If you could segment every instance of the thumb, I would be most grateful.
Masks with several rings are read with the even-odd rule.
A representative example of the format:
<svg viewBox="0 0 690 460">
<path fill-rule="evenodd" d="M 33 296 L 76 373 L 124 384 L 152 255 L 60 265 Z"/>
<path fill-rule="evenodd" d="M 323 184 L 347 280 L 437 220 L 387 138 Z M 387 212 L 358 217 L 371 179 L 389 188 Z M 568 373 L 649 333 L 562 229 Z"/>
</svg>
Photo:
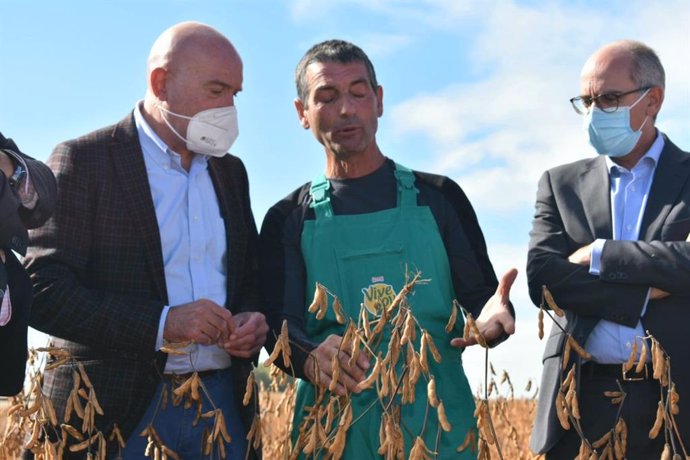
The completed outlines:
<svg viewBox="0 0 690 460">
<path fill-rule="evenodd" d="M 509 299 L 510 290 L 517 276 L 518 272 L 517 268 L 511 268 L 503 274 L 499 282 L 496 292 L 501 298 L 502 301 L 507 303 L 508 297 Z"/>
</svg>

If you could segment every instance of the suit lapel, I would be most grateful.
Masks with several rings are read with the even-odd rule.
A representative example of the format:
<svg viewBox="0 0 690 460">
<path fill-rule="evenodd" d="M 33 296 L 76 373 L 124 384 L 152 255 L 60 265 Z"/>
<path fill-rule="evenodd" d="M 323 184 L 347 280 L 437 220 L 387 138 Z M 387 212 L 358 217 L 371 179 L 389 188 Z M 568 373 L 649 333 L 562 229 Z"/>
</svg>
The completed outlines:
<svg viewBox="0 0 690 460">
<path fill-rule="evenodd" d="M 163 301 L 167 303 L 167 291 L 166 287 L 160 235 L 146 169 L 133 115 L 129 115 L 116 126 L 110 146 L 112 162 L 121 185 L 121 189 L 131 210 L 132 216 L 131 223 L 139 227 L 141 236 L 145 244 L 145 254 L 152 271 L 157 293 Z"/>
<path fill-rule="evenodd" d="M 227 252 L 226 263 L 227 274 L 226 279 L 227 293 L 226 308 L 235 307 L 234 297 L 237 289 L 235 282 L 238 278 L 238 270 L 242 265 L 246 240 L 246 232 L 242 226 L 243 219 L 238 194 L 238 186 L 231 173 L 231 167 L 226 163 L 230 162 L 226 157 L 209 159 L 208 166 L 210 174 L 218 200 L 221 214 L 225 224 Z"/>
<path fill-rule="evenodd" d="M 604 157 L 598 157 L 587 162 L 587 167 L 580 177 L 580 189 L 578 194 L 582 199 L 582 204 L 587 222 L 594 239 L 599 238 L 612 239 L 612 225 L 610 195 L 610 180 L 606 163 Z"/>
<path fill-rule="evenodd" d="M 647 241 L 659 239 L 659 233 L 667 217 L 690 174 L 690 162 L 687 155 L 680 150 L 664 136 L 665 143 L 658 163 L 646 206 L 640 230 L 640 239 Z"/>
</svg>

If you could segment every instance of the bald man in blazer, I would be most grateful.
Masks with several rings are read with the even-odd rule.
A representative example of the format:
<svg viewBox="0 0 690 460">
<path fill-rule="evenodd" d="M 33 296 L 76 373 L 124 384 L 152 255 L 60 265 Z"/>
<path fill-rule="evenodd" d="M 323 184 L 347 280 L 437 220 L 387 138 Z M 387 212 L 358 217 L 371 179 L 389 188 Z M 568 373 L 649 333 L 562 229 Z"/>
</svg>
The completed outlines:
<svg viewBox="0 0 690 460">
<path fill-rule="evenodd" d="M 122 121 L 57 146 L 48 161 L 58 180 L 59 202 L 54 217 L 41 229 L 33 233 L 26 263 L 37 295 L 30 324 L 52 336 L 52 345 L 66 349 L 85 366 L 105 414 L 96 418 L 97 428 L 109 436 L 116 423 L 127 441 L 124 458 L 141 458 L 147 441 L 138 434 L 151 422 L 161 437 L 181 458 L 201 458 L 201 440 L 204 420 L 194 426 L 169 403 L 165 411 L 156 405 L 165 384 L 198 371 L 216 406 L 221 407 L 233 440 L 227 447 L 229 458 L 245 458 L 245 437 L 259 408 L 254 400 L 245 407 L 242 402 L 247 380 L 269 329 L 257 301 L 257 232 L 250 205 L 247 173 L 241 159 L 226 152 L 233 139 L 224 137 L 233 131 L 232 123 L 217 130 L 196 114 L 234 112 L 234 97 L 242 86 L 242 62 L 229 39 L 205 24 L 189 22 L 177 24 L 164 32 L 153 45 L 148 64 L 148 85 L 145 98 Z M 46 371 L 44 390 L 62 415 L 72 386 L 72 365 Z M 165 354 L 159 350 L 164 342 L 191 342 L 191 355 L 182 357 Z M 207 129 L 204 139 L 219 135 L 214 149 L 204 149 L 195 130 Z M 194 436 L 177 437 L 182 428 L 193 430 Z M 226 410 L 218 402 L 230 395 Z M 117 452 L 117 446 L 111 445 L 108 452 Z M 250 456 L 261 455 L 250 448 Z"/>
</svg>

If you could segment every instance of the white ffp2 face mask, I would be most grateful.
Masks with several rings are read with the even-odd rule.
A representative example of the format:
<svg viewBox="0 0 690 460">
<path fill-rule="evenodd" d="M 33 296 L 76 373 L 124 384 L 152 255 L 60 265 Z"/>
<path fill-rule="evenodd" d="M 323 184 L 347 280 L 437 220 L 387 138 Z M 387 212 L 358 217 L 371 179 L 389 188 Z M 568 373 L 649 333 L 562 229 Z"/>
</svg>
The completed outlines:
<svg viewBox="0 0 690 460">
<path fill-rule="evenodd" d="M 192 117 L 185 116 L 165 109 L 159 103 L 158 108 L 163 112 L 163 119 L 167 125 L 181 140 L 185 141 L 188 149 L 194 152 L 215 157 L 221 157 L 225 155 L 238 137 L 239 133 L 236 107 L 230 106 L 210 109 L 199 112 Z M 176 131 L 167 119 L 167 114 L 190 120 L 187 129 L 186 138 Z"/>
</svg>

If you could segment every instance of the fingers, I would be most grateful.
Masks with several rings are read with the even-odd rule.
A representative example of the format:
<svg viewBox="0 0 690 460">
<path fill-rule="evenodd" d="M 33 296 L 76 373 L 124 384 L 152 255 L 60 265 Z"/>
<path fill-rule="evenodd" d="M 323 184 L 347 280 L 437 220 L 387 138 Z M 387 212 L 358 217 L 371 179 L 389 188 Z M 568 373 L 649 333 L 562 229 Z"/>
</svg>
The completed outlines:
<svg viewBox="0 0 690 460">
<path fill-rule="evenodd" d="M 235 327 L 231 313 L 211 300 L 205 299 L 178 306 L 171 307 L 166 318 L 163 335 L 166 340 L 176 342 L 192 341 L 204 345 L 211 345 L 228 338 Z"/>
<path fill-rule="evenodd" d="M 452 346 L 460 348 L 467 347 L 474 345 L 477 343 L 475 337 L 471 336 L 466 340 L 461 337 L 455 338 L 452 339 L 450 343 Z"/>
<path fill-rule="evenodd" d="M 220 344 L 230 355 L 241 357 L 251 357 L 258 353 L 265 342 L 269 329 L 268 325 L 265 320 L 265 316 L 258 312 L 244 312 L 235 315 L 234 320 L 237 326 L 227 340 Z"/>
<path fill-rule="evenodd" d="M 353 365 L 348 364 L 352 355 L 340 349 L 341 336 L 331 335 L 315 349 L 311 353 L 305 364 L 305 373 L 312 382 L 329 388 L 334 379 L 333 357 L 337 355 L 338 379 L 332 390 L 339 395 L 344 395 L 348 392 L 360 393 L 361 389 L 358 384 L 364 380 L 366 371 L 370 366 L 370 360 L 365 353 L 360 353 Z"/>
</svg>

